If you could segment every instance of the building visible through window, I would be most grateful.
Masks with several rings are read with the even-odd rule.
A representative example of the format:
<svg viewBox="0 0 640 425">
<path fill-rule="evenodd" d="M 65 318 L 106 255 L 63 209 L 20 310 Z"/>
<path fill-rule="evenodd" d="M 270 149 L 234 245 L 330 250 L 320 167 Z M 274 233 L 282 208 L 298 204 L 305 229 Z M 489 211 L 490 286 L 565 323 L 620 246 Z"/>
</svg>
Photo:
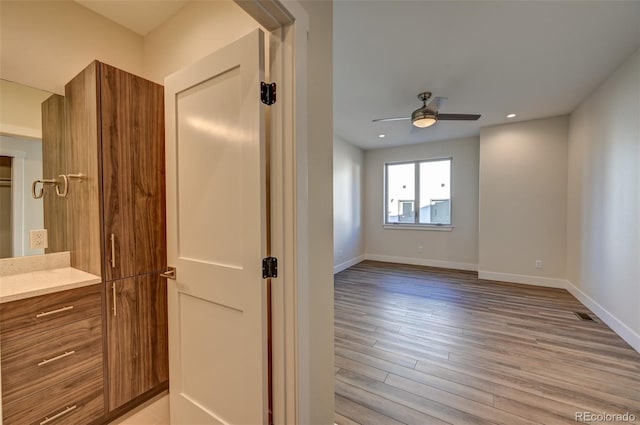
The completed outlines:
<svg viewBox="0 0 640 425">
<path fill-rule="evenodd" d="M 389 163 L 385 165 L 385 224 L 413 224 L 436 225 L 451 225 L 451 158 L 444 159 L 416 161 L 397 163 Z"/>
</svg>

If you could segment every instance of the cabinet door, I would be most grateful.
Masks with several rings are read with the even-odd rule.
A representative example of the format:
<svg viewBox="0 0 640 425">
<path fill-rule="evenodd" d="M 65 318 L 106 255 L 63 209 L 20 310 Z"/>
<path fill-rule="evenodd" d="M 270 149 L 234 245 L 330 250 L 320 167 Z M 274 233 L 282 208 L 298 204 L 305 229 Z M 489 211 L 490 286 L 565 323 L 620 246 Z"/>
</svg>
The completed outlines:
<svg viewBox="0 0 640 425">
<path fill-rule="evenodd" d="M 135 259 L 136 275 L 157 271 L 166 270 L 166 233 L 165 176 L 164 119 L 164 91 L 162 86 L 136 76 L 132 81 L 132 99 L 134 111 L 132 133 L 132 150 L 134 167 L 132 171 L 133 181 L 134 225 Z"/>
<path fill-rule="evenodd" d="M 105 259 L 106 280 L 113 280 L 166 269 L 166 243 L 164 125 L 163 87 L 152 82 L 101 63 L 101 91 L 102 147 Z"/>
<path fill-rule="evenodd" d="M 168 380 L 168 344 L 167 311 L 167 300 L 166 279 L 162 278 L 157 273 L 136 277 L 136 283 L 138 291 L 138 302 L 140 353 L 139 359 L 141 392 L 147 391 Z"/>
<path fill-rule="evenodd" d="M 108 341 L 109 410 L 111 411 L 136 397 L 168 380 L 167 302 L 166 281 L 157 272 L 107 283 L 108 315 L 107 325 Z"/>
<path fill-rule="evenodd" d="M 100 64 L 99 80 L 100 94 L 99 114 L 101 121 L 101 144 L 104 228 L 104 246 L 105 279 L 109 281 L 135 275 L 134 200 L 133 168 L 134 164 L 132 136 L 135 112 L 131 99 L 131 93 L 134 76 L 130 74 L 104 64 Z"/>
<path fill-rule="evenodd" d="M 138 294 L 136 282 L 136 278 L 128 278 L 107 283 L 107 332 L 108 338 L 107 351 L 109 393 L 109 412 L 141 394 L 141 388 L 139 376 L 140 362 L 139 358 L 140 346 L 138 311 Z"/>
</svg>

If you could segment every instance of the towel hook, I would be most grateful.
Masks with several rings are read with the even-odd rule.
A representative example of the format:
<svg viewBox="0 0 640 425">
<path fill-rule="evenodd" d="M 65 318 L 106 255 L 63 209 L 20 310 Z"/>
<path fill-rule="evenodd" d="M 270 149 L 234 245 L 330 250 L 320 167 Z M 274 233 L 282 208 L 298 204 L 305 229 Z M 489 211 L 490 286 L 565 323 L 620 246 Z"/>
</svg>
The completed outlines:
<svg viewBox="0 0 640 425">
<path fill-rule="evenodd" d="M 39 179 L 34 181 L 32 185 L 32 197 L 35 199 L 41 199 L 44 195 L 44 190 L 46 185 L 54 185 L 56 188 L 56 195 L 64 198 L 68 196 L 69 188 L 69 180 L 77 180 L 82 181 L 86 176 L 81 173 L 75 174 L 61 174 L 55 179 Z M 43 184 L 38 192 L 38 184 Z"/>
<path fill-rule="evenodd" d="M 44 193 L 44 189 L 45 185 L 56 185 L 56 190 L 57 188 L 57 184 L 58 184 L 56 179 L 38 179 L 33 182 L 32 187 L 32 195 L 34 199 L 39 199 L 43 197 Z M 42 184 L 42 187 L 41 187 L 39 192 L 36 191 L 38 183 Z"/>
<path fill-rule="evenodd" d="M 37 194 L 36 192 L 37 184 L 40 183 L 42 183 L 41 180 L 37 180 L 32 183 L 32 197 L 35 199 L 39 199 L 43 197 L 44 191 L 44 183 Z"/>
<path fill-rule="evenodd" d="M 61 182 L 63 183 L 63 188 L 64 189 L 60 190 L 60 183 L 56 182 L 56 192 L 57 196 L 62 197 L 67 197 L 68 193 L 69 183 L 67 175 L 62 174 L 58 176 L 61 178 Z"/>
</svg>

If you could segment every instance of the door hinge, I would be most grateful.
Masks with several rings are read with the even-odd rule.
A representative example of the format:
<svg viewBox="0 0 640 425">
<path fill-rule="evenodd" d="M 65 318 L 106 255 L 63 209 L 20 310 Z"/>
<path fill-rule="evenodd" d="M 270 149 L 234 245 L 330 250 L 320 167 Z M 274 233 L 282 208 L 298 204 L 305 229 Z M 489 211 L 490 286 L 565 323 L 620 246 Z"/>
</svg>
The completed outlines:
<svg viewBox="0 0 640 425">
<path fill-rule="evenodd" d="M 263 278 L 277 278 L 278 264 L 277 258 L 273 257 L 267 257 L 263 259 L 262 264 L 262 268 Z"/>
<path fill-rule="evenodd" d="M 261 102 L 267 105 L 273 105 L 276 101 L 276 83 L 269 83 L 261 82 Z"/>
</svg>

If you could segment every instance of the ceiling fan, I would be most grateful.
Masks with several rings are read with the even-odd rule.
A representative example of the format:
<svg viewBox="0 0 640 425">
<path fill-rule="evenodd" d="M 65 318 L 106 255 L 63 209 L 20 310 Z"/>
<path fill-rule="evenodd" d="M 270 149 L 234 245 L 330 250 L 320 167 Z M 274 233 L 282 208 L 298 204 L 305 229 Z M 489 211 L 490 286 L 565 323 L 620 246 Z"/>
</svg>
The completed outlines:
<svg viewBox="0 0 640 425">
<path fill-rule="evenodd" d="M 471 121 L 478 120 L 481 115 L 471 114 L 442 114 L 437 111 L 446 98 L 437 96 L 432 98 L 432 92 L 422 92 L 417 96 L 423 102 L 423 106 L 414 111 L 410 117 L 380 118 L 371 120 L 374 122 L 381 122 L 407 120 L 411 119 L 413 126 L 420 128 L 426 128 L 434 125 L 437 121 L 442 120 Z"/>
</svg>

